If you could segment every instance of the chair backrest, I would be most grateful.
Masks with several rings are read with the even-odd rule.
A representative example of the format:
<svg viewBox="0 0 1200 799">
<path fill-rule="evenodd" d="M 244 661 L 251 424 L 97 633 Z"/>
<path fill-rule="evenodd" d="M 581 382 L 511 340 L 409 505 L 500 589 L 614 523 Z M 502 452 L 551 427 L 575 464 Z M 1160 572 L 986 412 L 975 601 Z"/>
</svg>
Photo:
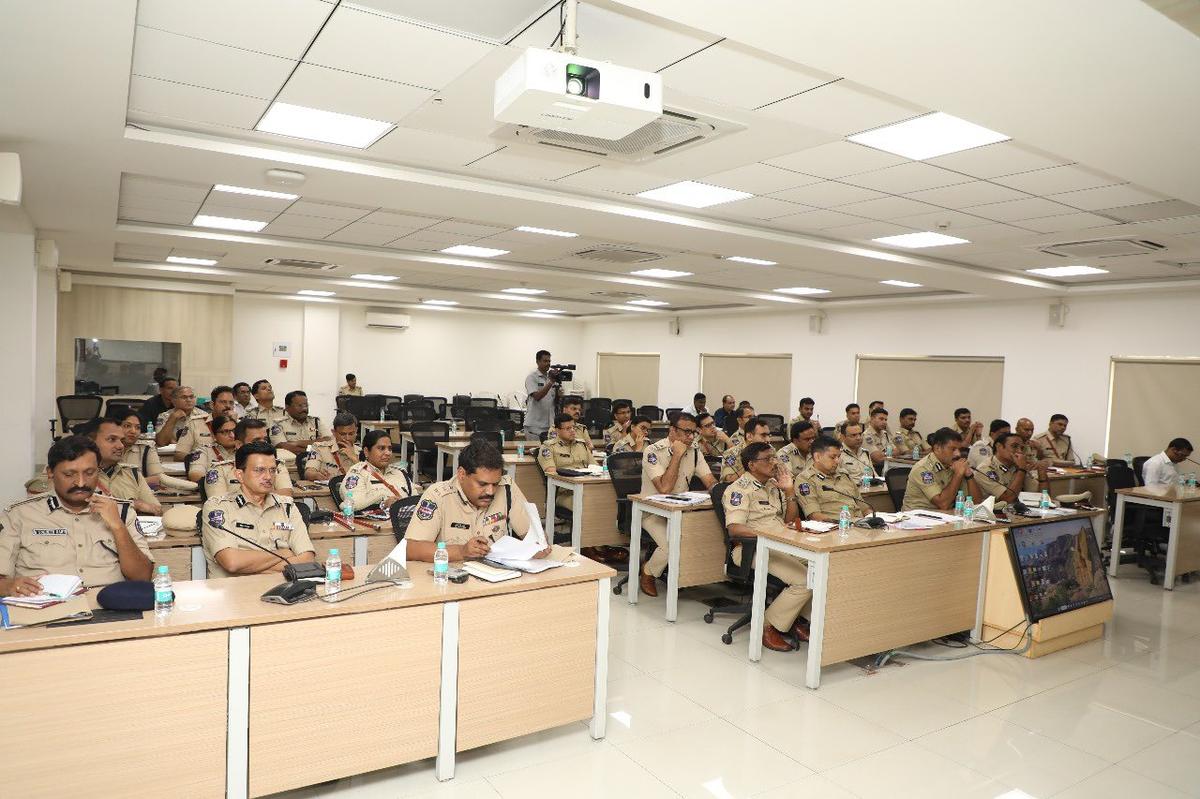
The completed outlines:
<svg viewBox="0 0 1200 799">
<path fill-rule="evenodd" d="M 501 432 L 497 430 L 496 431 L 486 430 L 476 430 L 471 433 L 469 441 L 473 442 L 479 440 L 485 441 L 489 443 L 498 450 L 502 450 Z"/>
<path fill-rule="evenodd" d="M 820 433 L 823 435 L 831 436 L 835 434 L 837 428 L 830 426 L 820 428 Z"/>
<path fill-rule="evenodd" d="M 395 501 L 389 508 L 389 515 L 395 539 L 397 543 L 404 539 L 407 528 L 416 509 L 421 500 L 420 494 Z"/>
<path fill-rule="evenodd" d="M 1138 486 L 1144 486 L 1143 473 L 1144 464 L 1149 460 L 1151 456 L 1137 456 L 1133 458 L 1133 466 L 1134 476 Z"/>
<path fill-rule="evenodd" d="M 730 538 L 726 524 L 726 515 L 722 500 L 724 493 L 732 483 L 718 482 L 713 485 L 709 491 L 713 509 L 716 515 L 722 531 L 723 536 L 728 545 Z"/>
<path fill-rule="evenodd" d="M 446 397 L 426 396 L 424 400 L 431 403 L 436 414 L 436 418 L 442 418 L 444 409 L 447 404 Z"/>
<path fill-rule="evenodd" d="M 631 506 L 629 495 L 640 493 L 642 480 L 642 453 L 634 452 L 624 452 L 608 456 L 607 461 L 608 470 L 616 497 L 618 521 L 618 528 L 630 534 Z"/>
<path fill-rule="evenodd" d="M 330 493 L 336 508 L 341 509 L 343 498 L 341 490 L 341 485 L 344 475 L 338 475 L 330 480 L 328 485 Z"/>
<path fill-rule="evenodd" d="M 437 442 L 445 442 L 449 440 L 449 423 L 430 420 L 428 421 L 415 421 L 406 429 L 410 434 L 417 449 L 423 451 L 435 451 Z"/>
<path fill-rule="evenodd" d="M 504 435 L 506 441 L 515 441 L 518 437 L 518 432 L 522 428 L 511 419 L 507 418 L 502 418 L 497 421 L 499 429 Z"/>
<path fill-rule="evenodd" d="M 493 414 L 488 414 L 475 416 L 467 420 L 468 425 L 472 431 L 498 432 L 501 428 L 501 421 Z"/>
<path fill-rule="evenodd" d="M 497 411 L 494 407 L 477 406 L 473 405 L 464 409 L 463 416 L 466 423 L 474 429 L 477 421 L 481 419 L 494 419 L 498 416 Z"/>
<path fill-rule="evenodd" d="M 1109 465 L 1106 470 L 1106 479 L 1109 495 L 1111 498 L 1116 489 L 1131 488 L 1136 487 L 1139 482 L 1133 470 L 1123 461 L 1122 461 L 1115 465 Z M 1110 507 L 1115 503 L 1115 499 L 1110 499 Z"/>
<path fill-rule="evenodd" d="M 653 421 L 659 421 L 663 420 L 663 412 L 661 408 L 655 405 L 645 405 L 637 408 L 634 414 L 645 416 Z"/>
<path fill-rule="evenodd" d="M 339 409 L 343 410 L 355 416 L 360 422 L 371 418 L 368 414 L 368 409 L 365 396 L 342 396 L 337 398 L 338 405 Z M 376 409 L 376 415 L 374 418 L 378 419 L 378 409 Z"/>
<path fill-rule="evenodd" d="M 470 401 L 471 407 L 491 408 L 493 409 L 497 408 L 498 404 L 496 398 L 480 397 L 472 397 Z"/>
<path fill-rule="evenodd" d="M 402 415 L 407 421 L 424 423 L 433 421 L 437 418 L 436 414 L 431 405 L 421 401 L 405 402 L 402 412 Z"/>
<path fill-rule="evenodd" d="M 522 429 L 524 425 L 525 415 L 526 415 L 524 410 L 510 408 L 504 411 L 508 418 L 513 424 L 515 429 Z"/>
<path fill-rule="evenodd" d="M 418 394 L 404 394 L 403 397 L 403 401 L 407 403 L 424 399 L 424 395 Z"/>
<path fill-rule="evenodd" d="M 775 435 L 784 435 L 786 438 L 786 423 L 783 415 L 773 414 L 758 414 L 759 419 L 767 422 L 770 434 Z"/>
<path fill-rule="evenodd" d="M 594 408 L 588 408 L 584 411 L 583 422 L 592 436 L 597 438 L 601 436 L 606 428 L 612 424 L 612 416 L 611 412 L 602 408 Z"/>
<path fill-rule="evenodd" d="M 604 409 L 605 410 L 611 412 L 612 399 L 605 397 L 593 397 L 584 401 L 584 406 L 585 410 L 592 408 Z"/>
<path fill-rule="evenodd" d="M 665 409 L 665 416 L 666 420 L 673 424 L 675 423 L 676 419 L 683 409 L 679 407 Z"/>
<path fill-rule="evenodd" d="M 647 441 L 654 442 L 666 438 L 669 432 L 669 428 L 663 427 L 652 427 L 647 435 Z"/>
<path fill-rule="evenodd" d="M 404 406 L 403 401 L 398 398 L 389 398 L 385 407 L 385 418 L 389 420 L 400 421 L 403 417 L 403 410 Z"/>
<path fill-rule="evenodd" d="M 56 397 L 56 405 L 65 430 L 74 424 L 89 421 L 98 417 L 102 409 L 104 400 L 97 394 L 76 394 L 74 395 L 64 395 Z"/>
<path fill-rule="evenodd" d="M 453 395 L 451 399 L 451 406 L 456 409 L 467 407 L 469 407 L 471 403 L 471 399 L 470 395 Z"/>
<path fill-rule="evenodd" d="M 892 467 L 885 475 L 886 486 L 896 512 L 901 510 L 911 467 Z"/>
<path fill-rule="evenodd" d="M 1129 466 L 1124 459 L 1116 458 L 1107 458 L 1105 461 L 1105 469 L 1110 468 L 1114 466 Z"/>
<path fill-rule="evenodd" d="M 348 399 L 349 399 L 348 395 L 339 395 L 335 397 L 335 406 L 337 411 L 342 411 L 346 410 L 346 404 Z"/>
</svg>

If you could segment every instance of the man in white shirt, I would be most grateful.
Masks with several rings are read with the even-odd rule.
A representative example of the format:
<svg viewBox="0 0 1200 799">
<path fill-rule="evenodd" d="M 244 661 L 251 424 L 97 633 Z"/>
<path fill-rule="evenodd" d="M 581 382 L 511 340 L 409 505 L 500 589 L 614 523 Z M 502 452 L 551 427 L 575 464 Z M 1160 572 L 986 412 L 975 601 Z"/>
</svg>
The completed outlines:
<svg viewBox="0 0 1200 799">
<path fill-rule="evenodd" d="M 538 441 L 542 433 L 548 432 L 553 418 L 558 388 L 557 374 L 550 372 L 551 354 L 545 350 L 541 350 L 536 353 L 535 358 L 537 368 L 527 375 L 525 382 L 526 404 L 524 423 L 524 432 L 527 440 Z"/>
<path fill-rule="evenodd" d="M 1181 438 L 1175 438 L 1168 445 L 1165 450 L 1149 459 L 1143 466 L 1143 482 L 1147 487 L 1156 486 L 1174 486 L 1178 484 L 1179 471 L 1176 465 L 1189 458 L 1193 451 L 1193 447 L 1187 439 Z"/>
</svg>

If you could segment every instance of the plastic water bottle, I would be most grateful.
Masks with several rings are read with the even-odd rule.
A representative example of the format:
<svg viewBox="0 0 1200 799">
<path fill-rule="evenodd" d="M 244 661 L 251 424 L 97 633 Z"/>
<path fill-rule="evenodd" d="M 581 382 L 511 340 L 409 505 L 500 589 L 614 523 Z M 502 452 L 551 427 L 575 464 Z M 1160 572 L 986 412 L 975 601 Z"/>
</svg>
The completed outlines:
<svg viewBox="0 0 1200 799">
<path fill-rule="evenodd" d="M 445 585 L 448 579 L 449 559 L 448 552 L 444 541 L 439 541 L 434 554 L 433 563 L 433 575 L 435 584 L 440 585 Z"/>
<path fill-rule="evenodd" d="M 963 511 L 963 518 L 968 523 L 972 521 L 975 508 L 972 496 L 968 495 L 964 498 Z"/>
<path fill-rule="evenodd" d="M 849 534 L 851 523 L 851 515 L 848 505 L 843 505 L 839 514 L 838 529 L 839 536 L 845 537 Z"/>
<path fill-rule="evenodd" d="M 381 404 L 379 411 L 379 416 L 378 421 L 385 421 L 385 406 Z"/>
<path fill-rule="evenodd" d="M 1188 473 L 1187 478 L 1187 487 L 1192 490 L 1195 490 L 1197 487 L 1197 478 L 1195 473 Z"/>
<path fill-rule="evenodd" d="M 1134 465 L 1133 462 L 1133 456 L 1131 452 L 1126 452 L 1123 457 L 1128 467 L 1132 469 Z"/>
<path fill-rule="evenodd" d="M 608 459 L 606 456 L 602 463 L 602 473 L 604 477 L 609 477 L 609 472 Z"/>
<path fill-rule="evenodd" d="M 525 448 L 524 443 L 518 443 L 516 447 L 516 453 L 518 457 L 524 457 L 525 453 Z"/>
<path fill-rule="evenodd" d="M 173 610 L 175 596 L 173 590 L 172 580 L 167 565 L 158 565 L 154 580 L 154 612 L 156 618 L 167 618 Z"/>
<path fill-rule="evenodd" d="M 871 482 L 873 470 L 864 467 L 862 475 L 862 488 L 868 488 L 871 486 Z"/>
<path fill-rule="evenodd" d="M 330 548 L 325 564 L 325 576 L 326 594 L 332 594 L 340 591 L 342 578 L 342 562 L 338 548 Z"/>
<path fill-rule="evenodd" d="M 957 493 L 955 502 L 954 511 L 954 516 L 963 516 L 965 504 L 964 499 L 965 493 L 961 489 Z"/>
<path fill-rule="evenodd" d="M 349 489 L 344 492 L 343 501 L 341 507 L 341 514 L 346 517 L 347 521 L 353 522 L 354 513 L 353 494 L 353 489 Z"/>
<path fill-rule="evenodd" d="M 1051 508 L 1051 499 L 1048 490 L 1042 490 L 1041 497 L 1039 504 L 1039 508 L 1044 511 Z"/>
<path fill-rule="evenodd" d="M 456 420 L 452 419 L 451 418 L 449 430 L 451 435 L 457 434 L 458 430 L 457 424 Z"/>
<path fill-rule="evenodd" d="M 503 452 L 505 443 L 505 434 L 503 430 L 499 431 L 501 444 L 500 451 Z"/>
<path fill-rule="evenodd" d="M 155 427 L 153 421 L 148 421 L 147 426 L 146 435 L 152 437 L 155 435 Z"/>
<path fill-rule="evenodd" d="M 893 446 L 890 438 L 887 442 L 885 450 L 885 457 L 889 459 L 893 457 Z"/>
</svg>

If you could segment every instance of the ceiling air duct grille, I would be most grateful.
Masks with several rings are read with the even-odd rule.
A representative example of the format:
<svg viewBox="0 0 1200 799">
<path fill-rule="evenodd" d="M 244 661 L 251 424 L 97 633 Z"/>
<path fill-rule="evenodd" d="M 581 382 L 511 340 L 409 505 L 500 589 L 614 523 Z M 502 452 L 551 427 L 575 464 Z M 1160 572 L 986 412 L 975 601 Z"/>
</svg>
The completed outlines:
<svg viewBox="0 0 1200 799">
<path fill-rule="evenodd" d="M 323 271 L 334 269 L 338 265 L 325 262 L 307 260 L 280 258 L 271 258 L 265 260 L 265 264 L 279 267 Z"/>
<path fill-rule="evenodd" d="M 640 264 L 660 260 L 665 256 L 657 253 L 619 248 L 593 248 L 575 252 L 575 257 L 587 260 L 593 260 L 619 264 Z"/>
<path fill-rule="evenodd" d="M 1076 259 L 1105 258 L 1145 255 L 1166 249 L 1163 245 L 1145 239 L 1129 238 L 1110 239 L 1066 242 L 1037 247 L 1042 252 L 1060 257 Z"/>
</svg>

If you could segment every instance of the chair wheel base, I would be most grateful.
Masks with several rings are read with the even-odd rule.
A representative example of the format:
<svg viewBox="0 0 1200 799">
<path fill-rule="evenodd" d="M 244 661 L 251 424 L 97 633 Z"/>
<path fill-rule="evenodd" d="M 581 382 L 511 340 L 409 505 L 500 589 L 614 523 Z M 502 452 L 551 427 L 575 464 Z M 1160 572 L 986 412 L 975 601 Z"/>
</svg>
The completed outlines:
<svg viewBox="0 0 1200 799">
<path fill-rule="evenodd" d="M 615 585 L 612 590 L 613 594 L 619 596 L 622 594 L 622 585 Z"/>
<path fill-rule="evenodd" d="M 714 620 L 714 614 L 710 611 L 704 614 L 703 619 L 706 623 L 711 624 Z"/>
<path fill-rule="evenodd" d="M 733 636 L 727 632 L 721 635 L 721 642 L 727 645 L 731 645 L 733 641 Z"/>
</svg>

